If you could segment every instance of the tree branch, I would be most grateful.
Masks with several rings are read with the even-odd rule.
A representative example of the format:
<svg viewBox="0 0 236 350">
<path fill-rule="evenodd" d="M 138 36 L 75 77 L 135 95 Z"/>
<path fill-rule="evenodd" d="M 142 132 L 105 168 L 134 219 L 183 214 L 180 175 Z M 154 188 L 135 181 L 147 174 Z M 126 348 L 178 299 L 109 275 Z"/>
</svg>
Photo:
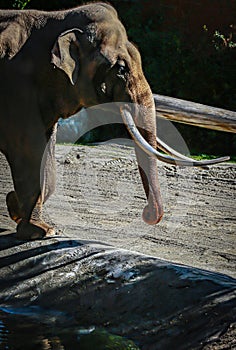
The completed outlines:
<svg viewBox="0 0 236 350">
<path fill-rule="evenodd" d="M 156 108 L 156 115 L 159 117 L 170 120 L 176 122 L 187 124 L 210 129 L 234 133 L 236 133 L 236 112 L 204 105 L 202 104 L 192 102 L 161 95 L 153 94 L 154 99 Z"/>
</svg>

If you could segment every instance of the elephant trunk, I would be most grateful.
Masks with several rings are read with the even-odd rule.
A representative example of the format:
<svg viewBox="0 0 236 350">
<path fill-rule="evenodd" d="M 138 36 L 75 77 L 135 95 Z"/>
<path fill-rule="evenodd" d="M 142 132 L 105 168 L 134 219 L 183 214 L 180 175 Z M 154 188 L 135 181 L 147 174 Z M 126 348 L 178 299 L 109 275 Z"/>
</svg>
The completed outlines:
<svg viewBox="0 0 236 350">
<path fill-rule="evenodd" d="M 136 157 L 137 157 L 139 169 L 143 185 L 147 198 L 148 202 L 147 206 L 143 209 L 143 220 L 148 224 L 156 224 L 162 219 L 163 213 L 163 208 L 159 185 L 157 168 L 156 159 L 150 156 L 148 156 L 137 146 L 135 146 Z"/>
<path fill-rule="evenodd" d="M 152 156 L 147 154 L 136 144 L 135 149 L 136 155 L 139 167 L 139 170 L 141 177 L 143 185 L 147 198 L 148 202 L 147 206 L 143 209 L 143 219 L 146 223 L 151 224 L 156 224 L 162 219 L 163 213 L 163 208 L 158 176 L 157 160 Z M 148 143 L 155 149 L 157 148 L 156 133 L 156 116 L 154 102 L 150 91 L 150 96 L 146 101 L 145 106 L 141 106 L 138 110 L 136 121 L 137 125 L 140 129 L 141 134 Z"/>
<path fill-rule="evenodd" d="M 139 130 L 141 137 L 145 139 L 150 146 L 155 149 L 157 148 L 156 131 L 156 117 L 154 103 L 151 93 L 148 93 L 148 98 L 145 99 L 145 104 L 138 101 L 134 106 L 131 112 L 128 106 L 121 109 L 121 114 L 125 123 L 135 142 L 135 151 L 142 181 L 148 202 L 147 206 L 143 209 L 143 220 L 149 224 L 157 224 L 161 219 L 163 215 L 163 209 L 158 178 L 157 162 L 156 158 L 146 152 L 139 144 L 136 138 L 132 135 L 132 131 L 130 129 L 130 124 L 127 120 L 127 116 L 130 117 L 134 125 L 134 128 Z"/>
</svg>

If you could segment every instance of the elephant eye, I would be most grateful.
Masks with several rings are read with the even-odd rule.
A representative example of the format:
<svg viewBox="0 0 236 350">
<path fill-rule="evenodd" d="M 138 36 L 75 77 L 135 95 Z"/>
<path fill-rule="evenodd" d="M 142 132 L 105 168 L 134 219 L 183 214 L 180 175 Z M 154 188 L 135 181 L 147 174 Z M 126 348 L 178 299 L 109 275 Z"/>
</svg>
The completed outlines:
<svg viewBox="0 0 236 350">
<path fill-rule="evenodd" d="M 126 71 L 125 67 L 121 66 L 120 68 L 119 66 L 118 75 L 120 76 L 124 76 L 126 72 Z"/>
<path fill-rule="evenodd" d="M 128 70 L 126 65 L 124 61 L 123 60 L 119 60 L 117 63 L 118 69 L 117 75 L 118 77 L 123 79 L 124 80 L 128 79 L 127 78 Z"/>
<path fill-rule="evenodd" d="M 106 94 L 107 88 L 105 82 L 103 82 L 100 87 L 101 87 L 101 91 L 105 94 Z"/>
</svg>

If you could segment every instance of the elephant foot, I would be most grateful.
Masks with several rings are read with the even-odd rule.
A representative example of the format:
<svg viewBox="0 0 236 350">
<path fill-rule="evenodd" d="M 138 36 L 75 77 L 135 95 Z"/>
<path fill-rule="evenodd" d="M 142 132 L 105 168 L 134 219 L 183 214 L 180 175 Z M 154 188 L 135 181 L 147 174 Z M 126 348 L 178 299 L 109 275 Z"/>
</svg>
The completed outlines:
<svg viewBox="0 0 236 350">
<path fill-rule="evenodd" d="M 15 190 L 8 193 L 6 197 L 6 202 L 8 211 L 11 218 L 13 220 L 17 223 L 19 223 L 21 220 L 20 208 L 19 205 Z"/>
<path fill-rule="evenodd" d="M 22 240 L 31 240 L 42 239 L 44 236 L 45 238 L 46 233 L 44 229 L 31 223 L 22 221 L 18 224 L 17 229 L 17 233 L 16 235 L 17 239 Z"/>
<path fill-rule="evenodd" d="M 30 222 L 31 224 L 36 226 L 44 230 L 45 232 L 45 236 L 49 236 L 56 235 L 56 232 L 54 227 L 49 225 L 43 221 L 38 221 L 31 219 Z"/>
<path fill-rule="evenodd" d="M 17 238 L 21 240 L 32 240 L 41 239 L 47 236 L 55 235 L 55 229 L 44 222 L 40 217 L 40 213 L 36 209 L 35 216 L 30 221 L 30 223 L 26 222 L 22 222 L 22 218 L 19 204 L 17 196 L 15 191 L 12 191 L 7 194 L 6 199 L 7 206 L 9 214 L 12 220 L 13 220 L 18 224 L 17 229 Z"/>
<path fill-rule="evenodd" d="M 36 222 L 32 223 L 32 221 L 30 222 L 26 222 L 22 221 L 18 224 L 17 229 L 17 233 L 16 235 L 17 239 L 22 240 L 37 240 L 42 239 L 47 236 L 53 235 L 56 233 L 55 232 L 54 228 L 50 226 L 43 222 Z"/>
</svg>

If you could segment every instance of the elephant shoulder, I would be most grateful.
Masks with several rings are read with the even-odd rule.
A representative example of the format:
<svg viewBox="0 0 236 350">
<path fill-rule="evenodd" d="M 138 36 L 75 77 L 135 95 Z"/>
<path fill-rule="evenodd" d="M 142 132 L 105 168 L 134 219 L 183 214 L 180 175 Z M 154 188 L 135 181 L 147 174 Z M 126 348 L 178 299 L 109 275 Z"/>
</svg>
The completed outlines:
<svg viewBox="0 0 236 350">
<path fill-rule="evenodd" d="M 0 58 L 12 59 L 20 50 L 29 37 L 30 36 L 33 24 L 33 20 L 26 14 L 28 13 L 23 14 L 22 12 L 18 11 L 0 11 Z"/>
</svg>

